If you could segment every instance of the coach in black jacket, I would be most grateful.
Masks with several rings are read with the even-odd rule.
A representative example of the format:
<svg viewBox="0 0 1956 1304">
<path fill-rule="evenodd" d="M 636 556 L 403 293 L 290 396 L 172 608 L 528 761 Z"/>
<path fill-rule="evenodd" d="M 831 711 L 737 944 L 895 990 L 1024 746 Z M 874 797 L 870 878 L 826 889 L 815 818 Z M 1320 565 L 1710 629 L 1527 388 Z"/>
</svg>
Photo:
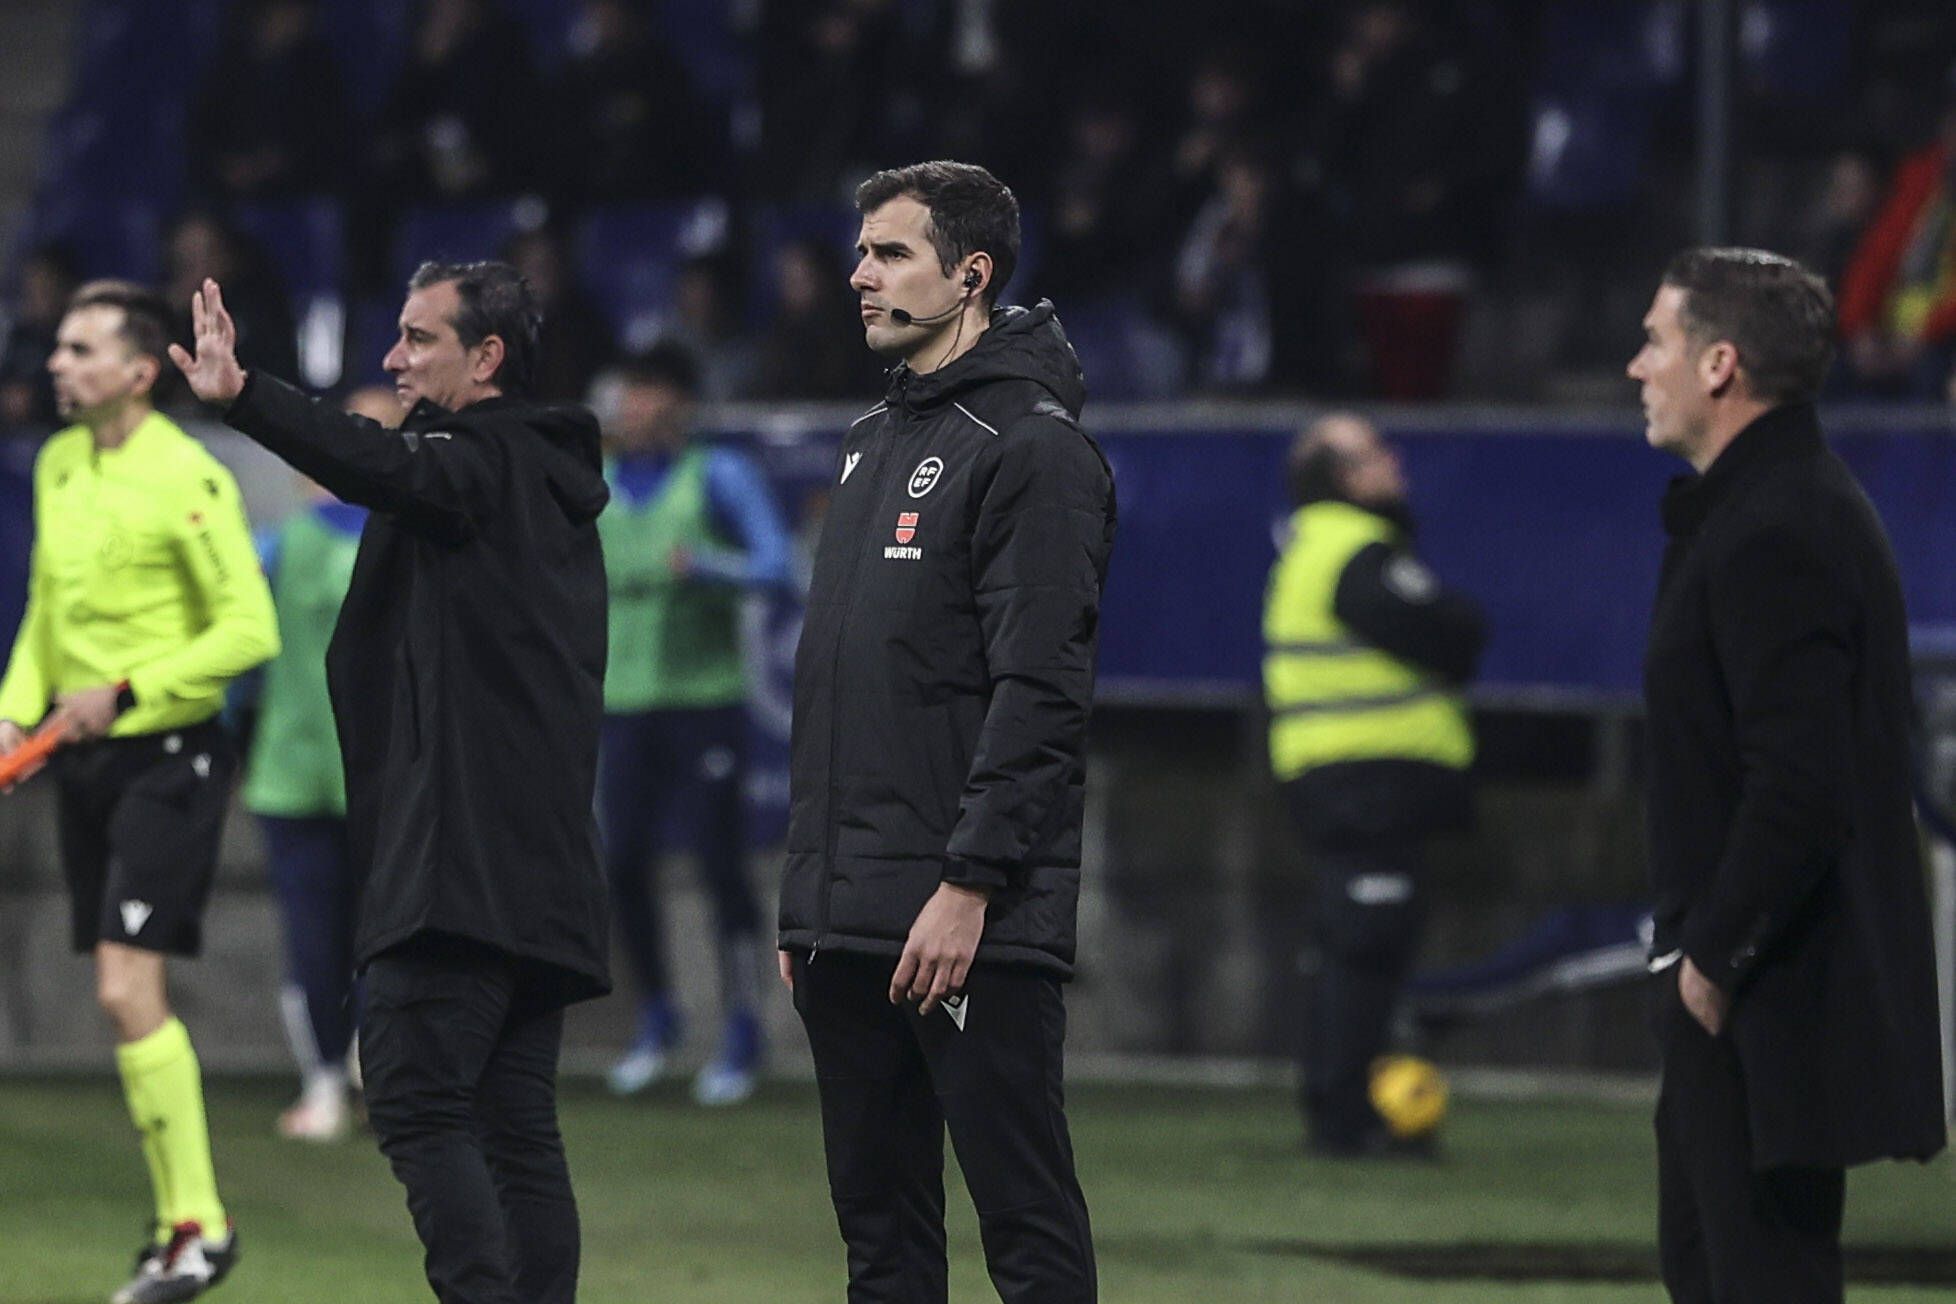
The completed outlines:
<svg viewBox="0 0 1956 1304">
<path fill-rule="evenodd" d="M 929 1304 L 946 1299 L 942 1136 L 947 1127 L 977 1208 L 988 1266 L 1003 1300 L 1071 1304 L 1096 1297 L 1092 1244 L 1062 1108 L 1063 980 L 1074 965 L 1086 731 L 1092 695 L 1098 607 L 1116 519 L 1111 471 L 1077 421 L 1085 393 L 1077 360 L 1050 306 L 989 309 L 1017 261 L 1017 201 L 991 174 L 969 164 L 931 163 L 874 175 L 859 190 L 861 260 L 853 277 L 870 346 L 895 361 L 885 399 L 846 431 L 797 658 L 788 854 L 779 910 L 783 969 L 811 1040 L 821 1091 L 831 1193 L 848 1251 L 851 1303 Z"/>
<path fill-rule="evenodd" d="M 409 413 L 397 432 L 308 399 L 273 377 L 239 371 L 218 287 L 207 282 L 195 305 L 197 355 L 175 352 L 199 397 L 225 406 L 226 420 L 344 499 L 373 508 L 328 656 L 329 681 L 348 778 L 349 830 L 361 884 L 355 957 L 368 971 L 361 1048 L 370 1115 L 427 1247 L 427 1277 L 442 1301 L 569 1304 L 578 1268 L 578 1222 L 556 1120 L 554 1082 L 565 1004 L 607 991 L 607 899 L 598 861 L 593 799 L 607 633 L 605 576 L 595 521 L 606 501 L 596 421 L 581 408 L 541 406 L 522 399 L 535 355 L 537 314 L 526 284 L 504 264 L 426 265 L 415 274 L 386 366 Z"/>
<path fill-rule="evenodd" d="M 1657 913 L 1653 953 L 1664 1067 L 1658 1118 L 1661 1256 L 1674 1300 L 1787 1304 L 1842 1300 L 1841 1223 L 1845 1167 L 1885 1157 L 1926 1159 L 1944 1144 L 1933 966 L 1909 775 L 1910 676 L 1903 602 L 1894 561 L 1878 516 L 1844 465 L 1825 447 L 1812 406 L 1829 358 L 1834 312 L 1824 284 L 1796 263 L 1757 250 L 1690 250 L 1671 263 L 1645 322 L 1646 342 L 1628 369 L 1641 386 L 1650 443 L 1686 458 L 1698 473 L 1674 482 L 1662 509 L 1669 536 L 1647 653 L 1650 852 Z"/>
</svg>

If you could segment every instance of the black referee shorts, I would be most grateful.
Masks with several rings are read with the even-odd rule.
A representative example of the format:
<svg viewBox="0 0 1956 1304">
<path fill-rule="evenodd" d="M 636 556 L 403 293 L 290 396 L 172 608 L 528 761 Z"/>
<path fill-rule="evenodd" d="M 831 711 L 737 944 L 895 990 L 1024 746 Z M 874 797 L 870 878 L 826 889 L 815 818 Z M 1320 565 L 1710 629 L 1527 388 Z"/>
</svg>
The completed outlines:
<svg viewBox="0 0 1956 1304">
<path fill-rule="evenodd" d="M 73 948 L 87 953 L 103 940 L 167 954 L 194 956 L 201 950 L 201 919 L 213 879 L 231 790 L 238 766 L 236 748 L 222 726 L 213 720 L 177 730 L 76 744 L 58 752 L 51 766 L 58 785 L 59 836 L 65 875 L 70 892 Z"/>
</svg>

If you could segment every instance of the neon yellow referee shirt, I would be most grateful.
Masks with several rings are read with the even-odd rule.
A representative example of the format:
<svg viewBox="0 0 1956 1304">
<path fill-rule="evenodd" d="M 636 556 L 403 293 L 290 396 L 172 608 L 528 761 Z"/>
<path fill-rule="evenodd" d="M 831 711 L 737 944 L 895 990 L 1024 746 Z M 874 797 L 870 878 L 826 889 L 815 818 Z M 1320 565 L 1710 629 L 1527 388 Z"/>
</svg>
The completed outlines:
<svg viewBox="0 0 1956 1304">
<path fill-rule="evenodd" d="M 205 721 L 220 710 L 227 681 L 276 654 L 279 647 L 273 601 L 255 552 L 234 476 L 203 447 L 166 416 L 151 412 L 116 450 L 98 451 L 86 427 L 70 427 L 51 437 L 37 456 L 34 475 L 36 527 L 27 608 L 0 691 L 0 717 L 29 728 L 44 716 L 55 694 L 127 680 L 137 702 L 111 728 L 111 736 L 151 733 Z"/>
</svg>

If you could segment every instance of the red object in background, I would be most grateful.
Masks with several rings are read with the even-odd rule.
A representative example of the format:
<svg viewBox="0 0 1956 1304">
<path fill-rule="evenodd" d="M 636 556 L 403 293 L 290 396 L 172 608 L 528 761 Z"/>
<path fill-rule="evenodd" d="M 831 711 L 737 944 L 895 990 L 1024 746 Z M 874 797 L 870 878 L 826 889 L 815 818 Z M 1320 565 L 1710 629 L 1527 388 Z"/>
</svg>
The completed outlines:
<svg viewBox="0 0 1956 1304">
<path fill-rule="evenodd" d="M 1443 397 L 1447 392 L 1468 291 L 1463 277 L 1453 276 L 1387 275 L 1360 285 L 1353 297 L 1374 396 L 1390 400 L 1431 400 Z"/>
</svg>

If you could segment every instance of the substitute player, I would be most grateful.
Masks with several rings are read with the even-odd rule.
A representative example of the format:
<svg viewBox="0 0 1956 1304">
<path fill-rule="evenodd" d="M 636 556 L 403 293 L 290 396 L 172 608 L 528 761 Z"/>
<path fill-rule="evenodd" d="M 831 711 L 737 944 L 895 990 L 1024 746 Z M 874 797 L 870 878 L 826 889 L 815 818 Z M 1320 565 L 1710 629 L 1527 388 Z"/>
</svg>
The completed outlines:
<svg viewBox="0 0 1956 1304">
<path fill-rule="evenodd" d="M 660 1077 L 678 1033 L 655 870 L 661 825 L 676 811 L 688 827 L 711 900 L 720 965 L 723 1029 L 719 1051 L 694 1081 L 694 1097 L 701 1105 L 734 1105 L 753 1093 L 762 1051 L 759 1011 L 759 912 L 747 875 L 743 792 L 747 766 L 747 679 L 740 639 L 741 610 L 748 593 L 790 582 L 790 544 L 785 526 L 758 469 L 737 451 L 694 442 L 691 421 L 700 386 L 698 364 L 678 345 L 661 344 L 619 368 L 606 472 L 613 499 L 599 521 L 610 590 L 610 639 L 599 804 L 615 913 L 640 992 L 638 1037 L 607 1079 L 615 1093 L 633 1095 Z"/>
<path fill-rule="evenodd" d="M 151 405 L 165 365 L 169 316 L 160 298 L 130 283 L 97 282 L 81 287 L 68 306 L 49 365 L 60 412 L 73 423 L 44 445 L 35 467 L 36 534 L 27 608 L 0 691 L 0 754 L 14 751 L 49 714 L 77 740 L 56 757 L 61 852 L 71 900 L 74 946 L 95 955 L 98 1000 L 116 1028 L 120 1073 L 151 1176 L 156 1208 L 153 1234 L 139 1253 L 136 1276 L 112 1297 L 119 1304 L 188 1300 L 221 1280 L 238 1258 L 238 1241 L 215 1186 L 198 1060 L 166 996 L 166 956 L 197 954 L 236 758 L 217 717 L 226 681 L 275 654 L 278 644 L 271 597 L 256 559 L 235 480 L 205 449 Z"/>
<path fill-rule="evenodd" d="M 260 543 L 277 609 L 282 652 L 264 668 L 256 699 L 256 721 L 239 800 L 259 821 L 267 852 L 267 867 L 281 916 L 287 965 L 280 1006 L 302 1082 L 301 1096 L 278 1117 L 277 1132 L 288 1139 L 325 1142 L 343 1138 L 353 1125 L 351 1049 L 358 1007 L 353 958 L 357 879 L 348 834 L 346 784 L 326 675 L 326 651 L 350 582 L 367 512 L 302 478 L 305 505 Z M 398 425 L 404 413 L 394 392 L 373 385 L 348 395 L 347 410 L 386 426 Z"/>
</svg>

